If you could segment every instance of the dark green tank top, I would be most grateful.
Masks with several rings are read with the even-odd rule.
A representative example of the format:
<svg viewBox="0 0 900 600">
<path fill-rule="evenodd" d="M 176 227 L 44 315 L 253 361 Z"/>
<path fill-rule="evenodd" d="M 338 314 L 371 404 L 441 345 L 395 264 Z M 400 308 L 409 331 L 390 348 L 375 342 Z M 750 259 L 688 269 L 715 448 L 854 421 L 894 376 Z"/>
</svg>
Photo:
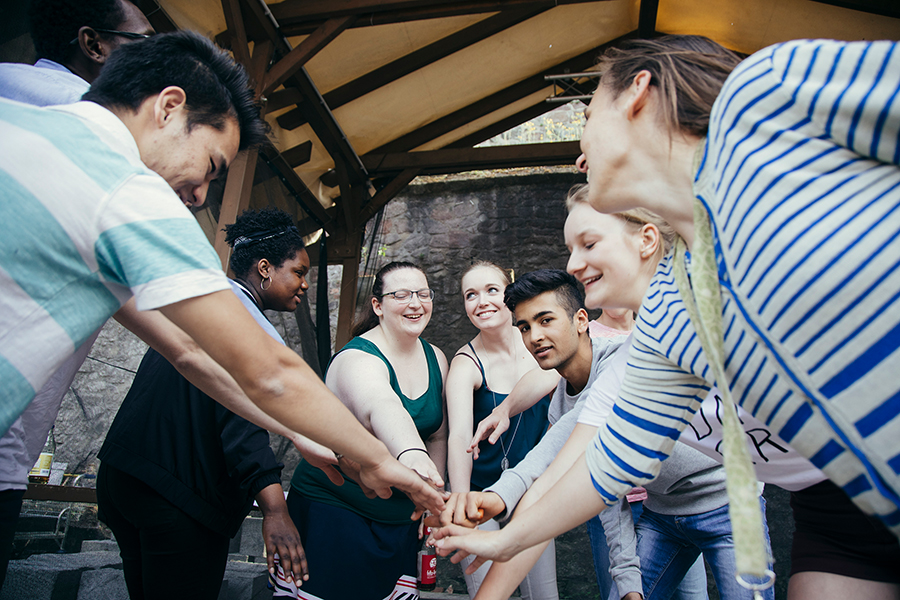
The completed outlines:
<svg viewBox="0 0 900 600">
<path fill-rule="evenodd" d="M 293 493 L 299 493 L 312 500 L 350 510 L 362 516 L 382 523 L 407 524 L 415 506 L 403 492 L 395 489 L 390 499 L 368 499 L 357 484 L 346 477 L 343 486 L 334 486 L 320 469 L 302 461 L 295 470 L 291 483 Z M 401 400 L 403 406 L 411 416 L 422 440 L 426 440 L 441 427 L 443 416 L 443 383 L 440 367 L 433 349 L 428 343 L 420 339 L 426 356 L 429 379 L 428 389 L 418 398 L 410 399 L 401 392 L 394 368 L 375 344 L 361 337 L 354 337 L 341 351 L 356 349 L 378 357 L 384 362 L 389 371 L 391 388 Z"/>
</svg>

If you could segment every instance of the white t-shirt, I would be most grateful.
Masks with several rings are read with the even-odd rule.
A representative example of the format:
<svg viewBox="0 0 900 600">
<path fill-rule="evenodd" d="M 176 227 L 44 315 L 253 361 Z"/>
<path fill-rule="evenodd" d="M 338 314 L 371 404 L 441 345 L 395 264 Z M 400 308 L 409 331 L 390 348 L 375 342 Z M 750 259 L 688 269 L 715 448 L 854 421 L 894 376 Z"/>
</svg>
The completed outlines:
<svg viewBox="0 0 900 600">
<path fill-rule="evenodd" d="M 765 424 L 738 407 L 738 413 L 747 437 L 747 444 L 759 481 L 770 483 L 791 491 L 803 489 L 826 479 L 823 473 L 781 439 Z M 616 401 L 627 364 L 631 339 L 630 335 L 628 341 L 622 345 L 595 382 L 590 388 L 578 422 L 597 427 L 604 425 Z M 680 441 L 721 462 L 722 426 L 720 411 L 722 402 L 717 389 L 713 387 L 687 428 L 681 434 Z"/>
</svg>

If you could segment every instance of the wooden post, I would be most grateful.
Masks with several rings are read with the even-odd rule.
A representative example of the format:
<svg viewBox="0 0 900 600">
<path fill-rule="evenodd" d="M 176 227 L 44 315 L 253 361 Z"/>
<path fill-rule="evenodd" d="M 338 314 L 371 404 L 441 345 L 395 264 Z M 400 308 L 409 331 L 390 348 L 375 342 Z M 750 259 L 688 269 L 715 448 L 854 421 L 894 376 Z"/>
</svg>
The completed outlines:
<svg viewBox="0 0 900 600">
<path fill-rule="evenodd" d="M 256 148 L 239 153 L 229 168 L 216 232 L 214 247 L 220 259 L 223 269 L 227 274 L 231 248 L 225 241 L 225 226 L 233 224 L 239 214 L 248 208 L 250 200 L 258 154 Z"/>
<path fill-rule="evenodd" d="M 359 266 L 361 258 L 361 247 L 362 231 L 356 231 L 348 232 L 344 229 L 340 229 L 335 236 L 329 238 L 328 244 L 329 264 L 339 263 L 343 266 L 340 292 L 338 320 L 334 343 L 335 352 L 339 351 L 351 338 L 351 330 L 355 316 Z"/>
</svg>

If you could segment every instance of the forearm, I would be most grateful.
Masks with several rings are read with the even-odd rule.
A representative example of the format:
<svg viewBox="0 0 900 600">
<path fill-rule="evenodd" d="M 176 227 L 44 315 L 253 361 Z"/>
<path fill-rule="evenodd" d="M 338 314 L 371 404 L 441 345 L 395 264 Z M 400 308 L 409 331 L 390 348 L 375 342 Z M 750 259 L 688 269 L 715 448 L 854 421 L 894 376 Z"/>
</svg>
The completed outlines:
<svg viewBox="0 0 900 600">
<path fill-rule="evenodd" d="M 264 517 L 270 515 L 277 513 L 288 512 L 283 490 L 280 484 L 272 484 L 265 487 L 256 494 L 255 499 Z"/>
<path fill-rule="evenodd" d="M 137 311 L 133 297 L 114 315 L 115 319 L 159 353 L 179 371 L 189 382 L 234 413 L 267 430 L 293 440 L 296 434 L 268 415 L 250 400 L 230 374 L 197 345 L 193 339 L 158 311 Z"/>
<path fill-rule="evenodd" d="M 583 523 L 606 508 L 606 505 L 594 488 L 583 456 L 551 489 L 532 506 L 522 511 L 517 511 L 516 516 L 501 532 L 503 552 L 496 558 L 500 560 L 509 559 L 522 551 L 542 542 L 547 541 Z"/>
<path fill-rule="evenodd" d="M 504 411 L 506 416 L 510 418 L 530 408 L 544 397 L 555 389 L 560 377 L 556 371 L 543 371 L 539 369 L 535 369 L 525 374 L 517 383 L 512 391 L 494 411 Z"/>
<path fill-rule="evenodd" d="M 476 600 L 504 600 L 511 595 L 537 562 L 549 543 L 549 540 L 521 552 L 506 562 L 493 562 L 476 596 Z M 533 489 L 521 500 L 517 511 L 525 511 L 539 499 L 539 495 L 530 493 Z"/>
<path fill-rule="evenodd" d="M 389 457 L 386 448 L 367 431 L 298 355 L 271 339 L 256 323 L 231 292 L 218 292 L 194 301 L 184 301 L 161 308 L 164 315 L 191 336 L 210 356 L 230 373 L 252 401 L 266 413 L 289 430 L 295 431 L 341 454 L 345 454 L 364 467 L 375 466 Z M 218 326 L 225 321 L 231 325 L 228 329 Z"/>
<path fill-rule="evenodd" d="M 426 442 L 426 448 L 439 473 L 446 477 L 448 453 L 448 441 L 444 430 L 443 435 L 441 431 L 431 436 Z"/>
<path fill-rule="evenodd" d="M 470 485 L 473 462 L 471 454 L 465 451 L 468 446 L 468 439 L 461 439 L 457 436 L 451 435 L 448 441 L 448 451 L 447 462 L 449 479 L 451 491 L 455 492 L 464 493 L 470 491 Z"/>
<path fill-rule="evenodd" d="M 506 562 L 493 562 L 479 589 L 475 600 L 505 600 L 511 596 L 540 558 L 549 543 L 549 540 L 524 550 Z"/>
</svg>

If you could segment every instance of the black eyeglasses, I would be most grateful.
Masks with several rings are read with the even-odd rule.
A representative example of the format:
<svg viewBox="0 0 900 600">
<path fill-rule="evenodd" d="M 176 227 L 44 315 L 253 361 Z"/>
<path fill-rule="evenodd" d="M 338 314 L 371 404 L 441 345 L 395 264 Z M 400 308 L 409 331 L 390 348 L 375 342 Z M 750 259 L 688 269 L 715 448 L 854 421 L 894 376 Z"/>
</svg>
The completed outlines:
<svg viewBox="0 0 900 600">
<path fill-rule="evenodd" d="M 150 38 L 153 35 L 125 31 L 113 30 L 98 28 L 92 28 L 95 32 L 121 36 L 131 40 L 138 40 Z M 78 43 L 78 37 L 69 42 L 70 45 Z"/>
<path fill-rule="evenodd" d="M 418 297 L 421 302 L 425 303 L 430 302 L 433 300 L 435 293 L 433 290 L 427 288 L 414 291 L 408 290 L 399 290 L 383 294 L 382 297 L 387 296 L 392 296 L 397 301 L 401 303 L 409 303 L 414 294 Z"/>
</svg>

